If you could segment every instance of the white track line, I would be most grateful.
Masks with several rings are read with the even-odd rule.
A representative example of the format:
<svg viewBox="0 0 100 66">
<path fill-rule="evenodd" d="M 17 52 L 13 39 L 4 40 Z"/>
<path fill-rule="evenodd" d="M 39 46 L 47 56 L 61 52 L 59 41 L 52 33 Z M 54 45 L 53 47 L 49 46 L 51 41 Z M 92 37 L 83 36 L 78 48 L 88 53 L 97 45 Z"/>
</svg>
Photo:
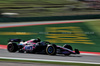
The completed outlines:
<svg viewBox="0 0 100 66">
<path fill-rule="evenodd" d="M 88 62 L 76 61 L 69 61 L 57 60 L 53 60 L 41 59 L 34 59 L 22 58 L 18 58 L 6 57 L 0 57 L 0 59 L 5 59 L 16 60 L 20 60 L 33 61 L 39 61 L 52 62 L 63 62 L 74 63 L 78 63 L 91 64 L 100 64 L 100 63 L 92 62 Z"/>
<path fill-rule="evenodd" d="M 95 54 L 89 53 L 82 53 L 79 55 L 89 55 L 96 56 L 100 56 L 99 54 Z"/>
</svg>

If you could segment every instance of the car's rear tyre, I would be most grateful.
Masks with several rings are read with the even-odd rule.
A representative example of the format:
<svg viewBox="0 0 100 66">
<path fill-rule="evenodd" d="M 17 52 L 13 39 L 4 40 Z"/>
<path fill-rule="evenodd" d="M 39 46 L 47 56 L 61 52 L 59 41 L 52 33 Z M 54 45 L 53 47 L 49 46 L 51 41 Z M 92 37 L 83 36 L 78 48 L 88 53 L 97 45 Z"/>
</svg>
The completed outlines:
<svg viewBox="0 0 100 66">
<path fill-rule="evenodd" d="M 46 49 L 46 53 L 49 55 L 56 55 L 56 45 L 54 44 L 50 45 L 48 45 Z"/>
<path fill-rule="evenodd" d="M 16 52 L 18 49 L 18 45 L 15 43 L 11 43 L 7 45 L 7 50 L 10 52 Z"/>
</svg>

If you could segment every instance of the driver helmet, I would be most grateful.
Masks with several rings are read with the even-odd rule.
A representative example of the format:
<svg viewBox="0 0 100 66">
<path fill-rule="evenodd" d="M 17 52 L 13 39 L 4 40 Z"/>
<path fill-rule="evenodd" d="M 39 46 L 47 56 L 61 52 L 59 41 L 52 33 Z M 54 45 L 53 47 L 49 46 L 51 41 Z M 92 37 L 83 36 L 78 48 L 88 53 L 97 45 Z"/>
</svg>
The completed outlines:
<svg viewBox="0 0 100 66">
<path fill-rule="evenodd" d="M 32 42 L 36 39 L 31 39 L 30 42 Z"/>
<path fill-rule="evenodd" d="M 35 43 L 42 41 L 38 38 L 36 39 L 30 39 Z"/>
</svg>

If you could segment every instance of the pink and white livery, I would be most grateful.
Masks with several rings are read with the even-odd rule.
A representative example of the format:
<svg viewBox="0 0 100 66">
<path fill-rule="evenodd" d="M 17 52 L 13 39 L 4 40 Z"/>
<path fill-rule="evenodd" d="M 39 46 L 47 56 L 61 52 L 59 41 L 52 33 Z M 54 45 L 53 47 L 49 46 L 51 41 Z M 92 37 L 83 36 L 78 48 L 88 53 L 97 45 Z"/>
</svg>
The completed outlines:
<svg viewBox="0 0 100 66">
<path fill-rule="evenodd" d="M 69 56 L 67 55 L 74 54 L 80 54 L 80 53 L 78 49 L 74 49 L 76 50 L 74 52 L 72 48 L 70 45 L 66 44 L 62 47 L 63 46 L 59 46 L 55 44 L 53 44 L 51 43 L 46 41 L 42 41 L 38 38 L 36 39 L 32 39 L 27 41 L 23 41 L 20 39 L 10 39 L 8 42 L 7 48 L 9 52 L 16 52 L 17 51 L 23 53 L 21 52 L 25 53 L 23 52 L 29 53 L 33 53 L 46 54 L 50 55 L 63 54 Z"/>
</svg>

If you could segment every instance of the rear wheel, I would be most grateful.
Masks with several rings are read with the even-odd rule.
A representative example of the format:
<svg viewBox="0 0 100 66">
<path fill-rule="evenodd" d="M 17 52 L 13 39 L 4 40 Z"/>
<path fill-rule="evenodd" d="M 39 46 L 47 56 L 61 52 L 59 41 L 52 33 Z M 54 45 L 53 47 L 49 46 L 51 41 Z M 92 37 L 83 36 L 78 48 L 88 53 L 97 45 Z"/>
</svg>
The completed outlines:
<svg viewBox="0 0 100 66">
<path fill-rule="evenodd" d="M 46 49 L 46 53 L 49 55 L 56 55 L 56 45 L 54 44 L 50 45 L 48 45 Z"/>
<path fill-rule="evenodd" d="M 18 45 L 15 43 L 11 43 L 7 45 L 7 50 L 10 52 L 16 52 L 18 49 Z"/>
</svg>

